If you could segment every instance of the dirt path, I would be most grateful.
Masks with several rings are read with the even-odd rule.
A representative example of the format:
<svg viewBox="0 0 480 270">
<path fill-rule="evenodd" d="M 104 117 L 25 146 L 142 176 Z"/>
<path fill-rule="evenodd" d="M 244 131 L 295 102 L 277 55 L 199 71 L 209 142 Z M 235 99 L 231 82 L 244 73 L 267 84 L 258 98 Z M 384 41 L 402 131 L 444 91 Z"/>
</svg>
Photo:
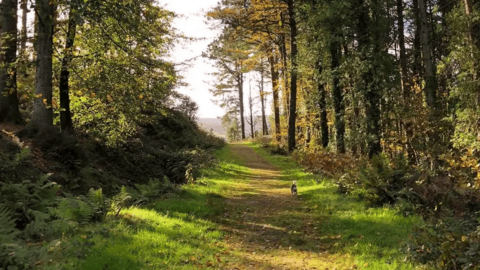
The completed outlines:
<svg viewBox="0 0 480 270">
<path fill-rule="evenodd" d="M 232 252 L 232 258 L 227 264 L 227 269 L 336 269 L 349 269 L 353 266 L 352 258 L 346 255 L 329 254 L 326 247 L 321 246 L 319 239 L 321 234 L 319 226 L 321 220 L 310 213 L 310 209 L 303 206 L 300 198 L 291 196 L 289 187 L 291 183 L 280 180 L 281 172 L 253 151 L 250 147 L 240 144 L 231 146 L 231 150 L 251 169 L 251 174 L 242 176 L 250 179 L 248 189 L 243 191 L 243 195 L 228 199 L 223 217 L 218 221 L 222 224 L 222 228 L 226 233 L 226 241 Z"/>
</svg>

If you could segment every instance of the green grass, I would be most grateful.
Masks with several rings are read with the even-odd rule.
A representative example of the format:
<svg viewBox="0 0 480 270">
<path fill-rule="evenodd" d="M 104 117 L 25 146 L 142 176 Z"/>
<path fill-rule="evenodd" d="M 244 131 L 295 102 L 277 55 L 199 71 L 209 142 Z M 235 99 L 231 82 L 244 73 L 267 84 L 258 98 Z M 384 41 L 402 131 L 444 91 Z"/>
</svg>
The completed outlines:
<svg viewBox="0 0 480 270">
<path fill-rule="evenodd" d="M 324 220 L 318 227 L 318 232 L 321 236 L 322 243 L 326 245 L 331 253 L 348 253 L 356 258 L 356 264 L 371 269 L 415 269 L 415 265 L 405 261 L 406 255 L 403 248 L 412 230 L 413 226 L 422 222 L 419 217 L 405 217 L 398 215 L 396 210 L 390 207 L 376 208 L 370 208 L 363 202 L 352 196 L 338 194 L 336 185 L 330 179 L 323 179 L 318 176 L 307 173 L 288 156 L 271 155 L 268 150 L 254 144 L 248 144 L 259 154 L 282 171 L 282 179 L 288 181 L 297 181 L 300 200 L 317 215 Z"/>
<path fill-rule="evenodd" d="M 205 267 L 212 263 L 217 267 L 223 268 L 217 258 L 227 252 L 224 243 L 224 235 L 215 221 L 217 216 L 223 213 L 225 199 L 237 196 L 248 197 L 259 196 L 248 184 L 253 175 L 251 170 L 243 164 L 228 146 L 215 153 L 220 164 L 203 172 L 204 177 L 195 185 L 187 185 L 168 197 L 146 207 L 123 210 L 118 217 L 109 216 L 105 222 L 83 228 L 81 232 L 63 242 L 62 269 L 197 269 L 200 265 Z M 280 213 L 275 217 L 277 226 L 301 227 L 306 209 L 318 223 L 314 227 L 318 241 L 301 238 L 306 236 L 291 236 L 299 243 L 291 243 L 289 236 L 285 242 L 278 240 L 283 245 L 297 245 L 305 250 L 317 250 L 317 244 L 325 248 L 332 254 L 347 254 L 355 258 L 355 264 L 364 269 L 414 269 L 414 265 L 404 261 L 405 255 L 402 249 L 403 242 L 407 240 L 413 226 L 421 222 L 419 218 L 398 216 L 393 208 L 370 208 L 354 197 L 341 195 L 332 181 L 306 172 L 289 157 L 269 154 L 267 150 L 253 144 L 248 144 L 259 154 L 282 171 L 281 180 L 290 182 L 294 180 L 298 182 L 299 190 L 300 209 Z M 241 256 L 233 252 L 231 259 L 242 262 Z M 58 264 L 51 269 L 59 269 Z M 276 254 L 274 249 L 272 255 Z"/>
<path fill-rule="evenodd" d="M 67 249 L 62 256 L 69 256 L 63 259 L 62 269 L 83 269 L 87 270 L 106 269 L 197 269 L 198 264 L 204 266 L 217 261 L 217 256 L 226 250 L 222 243 L 223 235 L 219 230 L 219 226 L 208 219 L 219 214 L 223 209 L 223 198 L 233 195 L 229 187 L 245 185 L 248 181 L 249 169 L 242 165 L 227 146 L 226 147 L 216 152 L 216 157 L 220 161 L 218 165 L 203 172 L 204 177 L 195 185 L 185 185 L 176 193 L 145 208 L 133 208 L 122 210 L 118 218 L 111 216 L 103 223 L 83 228 L 81 233 L 71 238 L 64 244 Z"/>
</svg>

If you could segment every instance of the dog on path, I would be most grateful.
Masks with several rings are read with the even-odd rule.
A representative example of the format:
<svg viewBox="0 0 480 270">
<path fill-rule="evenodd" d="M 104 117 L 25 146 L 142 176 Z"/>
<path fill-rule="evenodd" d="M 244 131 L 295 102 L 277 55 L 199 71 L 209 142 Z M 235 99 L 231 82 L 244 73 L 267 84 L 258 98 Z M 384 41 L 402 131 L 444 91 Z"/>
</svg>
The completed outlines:
<svg viewBox="0 0 480 270">
<path fill-rule="evenodd" d="M 297 190 L 297 185 L 296 181 L 293 181 L 292 185 L 291 186 L 291 194 L 294 195 L 298 195 Z"/>
</svg>

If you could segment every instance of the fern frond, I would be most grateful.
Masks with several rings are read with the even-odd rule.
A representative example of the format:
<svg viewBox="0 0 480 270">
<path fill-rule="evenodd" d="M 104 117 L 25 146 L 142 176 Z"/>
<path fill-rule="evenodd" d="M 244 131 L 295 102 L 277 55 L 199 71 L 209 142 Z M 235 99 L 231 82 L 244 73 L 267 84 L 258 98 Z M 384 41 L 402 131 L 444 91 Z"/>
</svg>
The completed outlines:
<svg viewBox="0 0 480 270">
<path fill-rule="evenodd" d="M 11 218 L 11 213 L 5 206 L 1 205 L 0 206 L 0 235 L 6 235 L 15 233 L 17 231 L 15 227 L 16 227 L 16 222 L 15 224 L 16 219 Z"/>
</svg>

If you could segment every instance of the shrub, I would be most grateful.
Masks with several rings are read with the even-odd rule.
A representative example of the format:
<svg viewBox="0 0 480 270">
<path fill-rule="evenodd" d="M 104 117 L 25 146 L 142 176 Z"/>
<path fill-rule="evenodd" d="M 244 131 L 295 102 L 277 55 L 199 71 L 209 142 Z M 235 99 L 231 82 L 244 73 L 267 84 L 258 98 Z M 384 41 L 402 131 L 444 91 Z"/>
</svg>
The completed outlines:
<svg viewBox="0 0 480 270">
<path fill-rule="evenodd" d="M 139 205 L 149 203 L 161 198 L 165 195 L 174 191 L 175 187 L 169 180 L 166 176 L 162 180 L 156 179 L 151 179 L 148 184 L 137 184 L 136 187 L 139 192 L 135 199 L 135 205 Z"/>
<path fill-rule="evenodd" d="M 357 161 L 350 157 L 346 155 L 327 152 L 317 151 L 312 151 L 298 150 L 294 152 L 293 157 L 295 160 L 309 171 L 314 173 L 323 175 L 327 177 L 339 178 L 346 173 L 357 168 Z"/>
<path fill-rule="evenodd" d="M 263 148 L 268 148 L 272 146 L 272 136 L 270 135 L 266 136 L 258 136 L 253 139 L 253 142 L 259 145 Z"/>
<path fill-rule="evenodd" d="M 428 223 L 415 229 L 408 248 L 410 252 L 412 259 L 419 261 L 424 264 L 429 264 L 435 267 L 443 269 L 480 269 L 480 226 L 478 226 L 478 219 L 469 218 L 465 219 L 453 218 L 448 218 L 444 220 L 439 220 L 435 223 Z"/>
<path fill-rule="evenodd" d="M 386 203 L 393 204 L 396 202 L 400 195 L 400 191 L 406 187 L 405 183 L 407 182 L 406 174 L 408 169 L 407 163 L 403 155 L 401 155 L 391 164 L 389 160 L 385 155 L 381 154 L 372 158 L 371 162 L 361 168 L 360 173 L 360 183 L 361 181 L 363 191 L 358 194 L 365 199 L 371 205 L 382 205 Z"/>
</svg>

